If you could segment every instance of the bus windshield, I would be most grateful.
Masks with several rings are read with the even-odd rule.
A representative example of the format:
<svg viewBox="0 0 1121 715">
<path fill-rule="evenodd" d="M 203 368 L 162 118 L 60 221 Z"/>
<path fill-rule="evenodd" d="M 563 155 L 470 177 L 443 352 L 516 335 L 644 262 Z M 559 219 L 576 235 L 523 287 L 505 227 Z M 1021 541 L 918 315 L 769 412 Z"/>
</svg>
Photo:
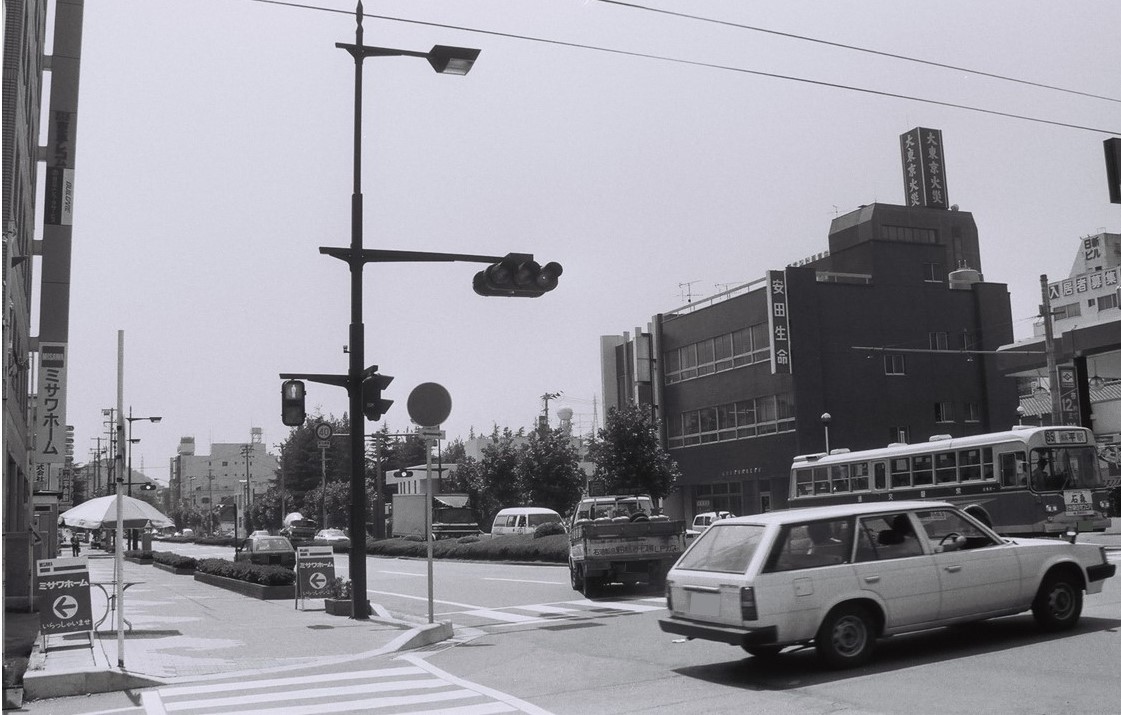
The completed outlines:
<svg viewBox="0 0 1121 715">
<path fill-rule="evenodd" d="M 1094 489 L 1104 486 L 1097 464 L 1097 453 L 1093 447 L 1048 447 L 1032 449 L 1030 459 L 1030 488 L 1036 491 L 1053 491 L 1067 489 Z"/>
</svg>

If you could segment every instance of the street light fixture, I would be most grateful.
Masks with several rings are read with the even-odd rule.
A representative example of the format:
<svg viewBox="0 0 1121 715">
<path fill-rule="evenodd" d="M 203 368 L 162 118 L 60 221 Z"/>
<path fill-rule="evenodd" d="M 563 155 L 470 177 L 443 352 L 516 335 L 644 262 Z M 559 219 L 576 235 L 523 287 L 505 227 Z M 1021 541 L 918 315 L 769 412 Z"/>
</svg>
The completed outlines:
<svg viewBox="0 0 1121 715">
<path fill-rule="evenodd" d="M 350 533 L 352 544 L 348 556 L 348 567 L 353 586 L 352 617 L 359 620 L 369 620 L 366 587 L 366 504 L 363 408 L 362 403 L 362 382 L 364 366 L 364 329 L 362 307 L 364 254 L 363 237 L 361 177 L 362 99 L 363 62 L 366 57 L 385 56 L 425 57 L 436 72 L 444 74 L 464 75 L 468 73 L 481 50 L 436 45 L 428 53 L 364 46 L 363 41 L 363 6 L 360 0 L 356 4 L 355 44 L 336 43 L 336 47 L 342 48 L 352 55 L 355 63 L 353 161 L 353 188 L 351 206 L 351 250 L 347 258 L 351 273 L 351 323 L 349 329 L 349 367 L 346 383 L 349 395 L 351 476 Z"/>
<path fill-rule="evenodd" d="M 132 477 L 132 465 L 131 460 L 132 448 L 132 444 L 140 439 L 133 439 L 131 435 L 132 427 L 133 422 L 146 420 L 154 423 L 158 423 L 162 420 L 162 416 L 140 417 L 133 417 L 131 405 L 129 411 L 129 415 L 125 418 L 128 423 L 128 461 L 127 494 L 131 497 Z"/>
</svg>

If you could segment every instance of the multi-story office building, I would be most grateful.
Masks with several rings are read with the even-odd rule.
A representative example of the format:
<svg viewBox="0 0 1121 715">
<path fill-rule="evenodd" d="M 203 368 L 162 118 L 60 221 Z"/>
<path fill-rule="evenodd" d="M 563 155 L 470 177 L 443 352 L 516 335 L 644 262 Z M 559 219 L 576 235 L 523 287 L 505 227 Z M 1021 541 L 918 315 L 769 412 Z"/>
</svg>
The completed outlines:
<svg viewBox="0 0 1121 715">
<path fill-rule="evenodd" d="M 172 460 L 172 500 L 178 499 L 178 504 L 206 512 L 220 506 L 237 505 L 239 515 L 247 500 L 251 503 L 275 484 L 279 463 L 275 455 L 268 453 L 262 441 L 262 429 L 252 428 L 250 441 L 246 443 L 211 443 L 209 454 L 195 454 L 195 438 L 189 436 L 181 438 L 177 457 Z"/>
<path fill-rule="evenodd" d="M 792 457 L 839 448 L 866 449 L 898 442 L 918 442 L 939 434 L 959 436 L 1007 428 L 1016 422 L 1016 382 L 997 372 L 995 350 L 1012 339 L 1011 309 L 1006 285 L 983 280 L 977 228 L 971 213 L 945 206 L 944 177 L 933 177 L 931 199 L 917 195 L 904 174 L 909 206 L 871 204 L 832 220 L 826 252 L 779 270 L 768 270 L 760 280 L 655 317 L 645 330 L 601 339 L 605 408 L 628 402 L 649 406 L 660 420 L 663 440 L 684 476 L 665 508 L 677 517 L 718 509 L 746 515 L 786 505 Z"/>
</svg>

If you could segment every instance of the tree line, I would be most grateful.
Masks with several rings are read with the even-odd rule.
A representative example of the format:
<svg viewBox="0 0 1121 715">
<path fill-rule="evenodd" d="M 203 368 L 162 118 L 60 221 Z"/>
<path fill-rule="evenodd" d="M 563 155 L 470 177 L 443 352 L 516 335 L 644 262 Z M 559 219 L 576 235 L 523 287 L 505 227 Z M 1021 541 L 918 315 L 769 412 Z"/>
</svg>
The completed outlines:
<svg viewBox="0 0 1121 715">
<path fill-rule="evenodd" d="M 454 440 L 431 455 L 433 464 L 442 466 L 441 492 L 465 494 L 478 523 L 488 528 L 498 510 L 510 506 L 534 506 L 550 508 L 566 516 L 592 484 L 606 493 L 648 494 L 658 502 L 667 496 L 680 475 L 677 465 L 659 442 L 657 424 L 647 408 L 629 406 L 609 411 L 604 425 L 589 441 L 577 438 L 560 429 L 493 429 L 478 456 L 468 456 L 463 440 Z M 280 446 L 278 475 L 265 494 L 256 496 L 248 511 L 249 529 L 279 529 L 285 515 L 296 510 L 325 527 L 348 528 L 351 473 L 348 437 L 350 419 L 312 414 L 302 426 L 293 427 Z M 368 514 L 374 514 L 376 477 L 426 463 L 426 444 L 414 428 L 397 432 L 386 421 L 369 437 L 365 453 L 365 472 Z M 208 514 L 188 510 L 174 515 L 179 525 L 206 528 Z M 336 436 L 322 454 L 314 429 L 320 421 L 330 424 Z"/>
</svg>

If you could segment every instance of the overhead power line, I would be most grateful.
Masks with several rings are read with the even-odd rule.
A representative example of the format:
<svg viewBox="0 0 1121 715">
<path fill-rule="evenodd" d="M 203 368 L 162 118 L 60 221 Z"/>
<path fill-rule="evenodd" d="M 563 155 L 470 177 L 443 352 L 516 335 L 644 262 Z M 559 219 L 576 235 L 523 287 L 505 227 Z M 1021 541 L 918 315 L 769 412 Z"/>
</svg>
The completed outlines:
<svg viewBox="0 0 1121 715">
<path fill-rule="evenodd" d="M 619 0 L 598 0 L 603 3 L 698 21 L 707 23 L 716 24 L 789 38 L 853 51 L 860 52 L 946 69 L 1072 94 L 1108 101 L 1121 103 L 1121 99 L 997 74 L 909 56 L 826 40 L 818 38 L 749 25 L 646 6 Z"/>
<path fill-rule="evenodd" d="M 528 41 L 605 53 L 734 72 L 843 90 L 952 108 L 1055 126 L 1116 136 L 1121 134 L 1121 128 L 1110 129 L 1081 125 L 951 102 L 824 81 L 789 75 L 639 52 L 629 51 L 517 34 L 391 16 L 363 13 L 363 18 L 368 18 L 465 32 L 483 35 Z M 278 0 L 250 0 L 254 2 L 342 14 L 355 14 L 347 11 Z"/>
</svg>

